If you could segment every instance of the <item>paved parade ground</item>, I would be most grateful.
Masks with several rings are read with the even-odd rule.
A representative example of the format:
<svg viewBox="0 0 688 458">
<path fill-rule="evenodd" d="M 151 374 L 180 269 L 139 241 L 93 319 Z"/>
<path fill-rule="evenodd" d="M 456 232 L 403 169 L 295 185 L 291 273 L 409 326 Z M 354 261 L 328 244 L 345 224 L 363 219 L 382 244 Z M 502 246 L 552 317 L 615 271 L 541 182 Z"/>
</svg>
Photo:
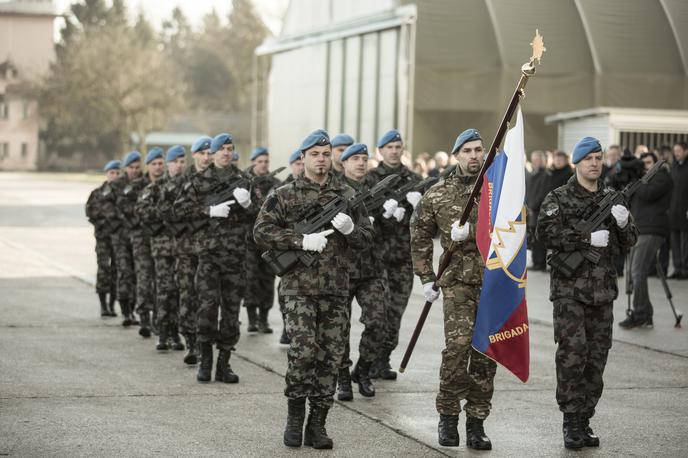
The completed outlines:
<svg viewBox="0 0 688 458">
<path fill-rule="evenodd" d="M 288 449 L 281 443 L 286 414 L 286 400 L 283 395 L 287 348 L 278 344 L 281 321 L 277 307 L 271 313 L 272 335 L 246 335 L 246 314 L 242 309 L 242 336 L 231 365 L 242 381 L 236 385 L 196 383 L 195 369 L 184 366 L 180 352 L 156 352 L 153 339 L 143 340 L 134 328 L 124 329 L 119 318 L 102 319 L 93 285 L 96 265 L 92 229 L 84 217 L 83 204 L 97 182 L 53 176 L 0 173 L 0 456 L 270 456 L 435 456 L 478 455 L 464 448 L 464 414 L 460 418 L 461 448 L 447 448 L 437 445 L 437 416 L 434 406 L 443 336 L 440 301 L 434 306 L 406 373 L 395 382 L 376 381 L 377 397 L 366 400 L 356 393 L 353 403 L 336 402 L 326 427 L 335 444 L 334 450 Z M 547 274 L 529 273 L 528 301 L 531 323 L 531 379 L 524 385 L 500 367 L 495 383 L 493 410 L 484 426 L 494 445 L 490 456 L 687 456 L 688 444 L 688 328 L 677 329 L 660 283 L 652 277 L 649 291 L 655 308 L 655 329 L 626 331 L 614 326 L 614 341 L 605 375 L 605 391 L 592 424 L 603 446 L 576 453 L 564 451 L 561 432 L 561 417 L 554 398 L 554 356 Z M 391 358 L 397 366 L 423 304 L 422 289 L 417 281 L 403 324 L 400 346 Z M 688 281 L 669 281 L 677 307 L 688 313 Z M 625 315 L 626 297 L 621 296 L 615 306 L 615 322 Z M 354 319 L 351 351 L 356 349 L 362 326 Z M 355 305 L 354 318 L 361 312 Z"/>
</svg>

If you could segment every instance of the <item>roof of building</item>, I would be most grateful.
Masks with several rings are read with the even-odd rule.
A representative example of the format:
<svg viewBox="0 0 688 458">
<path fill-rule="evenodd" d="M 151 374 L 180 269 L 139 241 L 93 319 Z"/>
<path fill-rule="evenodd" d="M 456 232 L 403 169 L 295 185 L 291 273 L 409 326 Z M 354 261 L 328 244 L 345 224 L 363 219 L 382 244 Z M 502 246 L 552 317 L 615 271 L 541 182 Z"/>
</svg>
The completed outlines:
<svg viewBox="0 0 688 458">
<path fill-rule="evenodd" d="M 0 0 L 0 15 L 6 14 L 13 15 L 51 16 L 58 16 L 55 6 L 52 0 Z"/>
</svg>

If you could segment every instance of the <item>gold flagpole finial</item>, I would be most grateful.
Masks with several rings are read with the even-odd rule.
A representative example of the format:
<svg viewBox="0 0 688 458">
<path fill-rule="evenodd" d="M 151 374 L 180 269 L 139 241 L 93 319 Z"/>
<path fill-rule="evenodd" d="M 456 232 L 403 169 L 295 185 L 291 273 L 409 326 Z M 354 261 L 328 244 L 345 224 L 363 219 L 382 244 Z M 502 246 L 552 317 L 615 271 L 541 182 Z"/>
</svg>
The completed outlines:
<svg viewBox="0 0 688 458">
<path fill-rule="evenodd" d="M 539 34 L 539 30 L 536 28 L 536 34 L 531 43 L 532 51 L 533 51 L 532 56 L 530 60 L 532 64 L 537 60 L 539 65 L 543 53 L 547 50 L 544 45 L 543 37 Z"/>
</svg>

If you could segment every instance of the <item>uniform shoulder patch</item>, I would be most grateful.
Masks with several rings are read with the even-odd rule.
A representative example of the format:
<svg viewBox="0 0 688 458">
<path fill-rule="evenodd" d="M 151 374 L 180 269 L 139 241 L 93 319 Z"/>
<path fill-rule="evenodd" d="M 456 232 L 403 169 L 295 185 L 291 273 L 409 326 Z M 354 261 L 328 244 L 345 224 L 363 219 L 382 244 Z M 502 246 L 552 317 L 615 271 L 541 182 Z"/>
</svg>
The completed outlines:
<svg viewBox="0 0 688 458">
<path fill-rule="evenodd" d="M 559 206 L 556 202 L 552 201 L 547 203 L 543 206 L 542 211 L 548 216 L 554 216 L 558 214 L 559 212 Z"/>
</svg>

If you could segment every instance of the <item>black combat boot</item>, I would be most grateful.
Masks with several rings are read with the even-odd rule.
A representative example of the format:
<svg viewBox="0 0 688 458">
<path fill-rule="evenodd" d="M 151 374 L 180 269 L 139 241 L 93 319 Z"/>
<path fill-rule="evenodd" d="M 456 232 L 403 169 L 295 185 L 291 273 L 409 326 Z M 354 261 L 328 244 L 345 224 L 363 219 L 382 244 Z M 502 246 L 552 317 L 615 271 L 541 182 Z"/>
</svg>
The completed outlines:
<svg viewBox="0 0 688 458">
<path fill-rule="evenodd" d="M 151 338 L 150 321 L 150 312 L 145 311 L 140 314 L 140 324 L 139 335 L 145 338 Z"/>
<path fill-rule="evenodd" d="M 228 362 L 231 355 L 231 351 L 222 349 L 220 349 L 218 354 L 215 377 L 215 381 L 227 383 L 239 383 L 239 377 L 232 371 L 231 367 Z"/>
<path fill-rule="evenodd" d="M 168 326 L 164 324 L 160 324 L 160 331 L 156 348 L 159 351 L 165 351 L 170 349 L 168 342 L 169 335 L 168 332 Z"/>
<path fill-rule="evenodd" d="M 580 428 L 584 446 L 589 447 L 599 447 L 600 443 L 599 436 L 595 435 L 589 424 L 590 415 L 583 413 L 580 416 Z"/>
<path fill-rule="evenodd" d="M 100 315 L 101 317 L 105 317 L 109 316 L 108 310 L 107 307 L 107 293 L 98 293 L 100 304 Z"/>
<path fill-rule="evenodd" d="M 286 328 L 287 327 L 283 326 L 282 333 L 280 338 L 279 343 L 283 345 L 289 345 L 291 341 L 286 332 Z"/>
<path fill-rule="evenodd" d="M 201 353 L 200 363 L 197 375 L 197 381 L 202 382 L 210 382 L 213 362 L 213 351 L 212 344 L 207 342 L 203 342 L 199 345 Z"/>
<path fill-rule="evenodd" d="M 117 314 L 114 307 L 116 300 L 116 295 L 112 293 L 111 292 L 109 296 L 108 309 L 108 316 L 115 317 L 117 316 Z"/>
<path fill-rule="evenodd" d="M 484 420 L 475 418 L 468 416 L 466 422 L 466 444 L 468 448 L 479 450 L 491 450 L 492 448 L 490 439 L 485 435 L 483 424 Z"/>
<path fill-rule="evenodd" d="M 351 382 L 352 381 L 348 366 L 347 368 L 340 368 L 338 373 L 337 386 L 337 399 L 340 401 L 349 401 L 353 400 L 353 395 Z"/>
<path fill-rule="evenodd" d="M 563 435 L 565 448 L 570 449 L 580 449 L 584 447 L 584 441 L 581 432 L 580 418 L 578 413 L 564 413 L 563 428 Z"/>
<path fill-rule="evenodd" d="M 130 303 L 127 301 L 120 301 L 120 305 L 122 317 L 123 317 L 122 326 L 127 327 L 131 326 L 132 325 L 132 321 L 130 317 Z"/>
<path fill-rule="evenodd" d="M 250 333 L 254 333 L 258 332 L 257 321 L 257 311 L 255 307 L 247 307 L 246 309 L 247 311 L 249 323 L 248 322 L 248 327 L 247 331 Z"/>
<path fill-rule="evenodd" d="M 284 444 L 289 447 L 299 447 L 302 445 L 303 427 L 305 416 L 305 398 L 298 399 L 288 399 L 288 414 L 287 421 L 284 433 Z"/>
<path fill-rule="evenodd" d="M 178 325 L 172 325 L 168 328 L 169 330 L 169 338 L 172 340 L 171 349 L 175 351 L 181 351 L 185 350 L 185 347 L 181 340 L 178 330 Z"/>
<path fill-rule="evenodd" d="M 448 447 L 458 447 L 459 445 L 460 439 L 458 431 L 458 415 L 450 415 L 440 414 L 440 418 L 438 426 L 438 439 L 440 445 Z"/>
<path fill-rule="evenodd" d="M 375 388 L 370 378 L 369 373 L 371 362 L 365 362 L 359 359 L 351 375 L 351 379 L 359 385 L 359 393 L 365 397 L 375 397 Z"/>
<path fill-rule="evenodd" d="M 185 337 L 187 351 L 186 352 L 183 360 L 185 364 L 189 365 L 193 365 L 197 364 L 198 360 L 198 350 L 196 346 L 196 338 L 195 334 L 187 334 L 183 337 Z"/>
<path fill-rule="evenodd" d="M 134 315 L 133 305 L 131 309 L 130 308 L 129 318 L 131 322 L 131 325 L 139 325 L 139 321 L 137 319 L 135 313 Z"/>
<path fill-rule="evenodd" d="M 397 380 L 397 375 L 396 371 L 392 370 L 390 363 L 390 352 L 385 352 L 379 362 L 379 378 L 386 380 Z"/>
<path fill-rule="evenodd" d="M 327 432 L 325 428 L 327 415 L 329 409 L 319 405 L 314 406 L 311 402 L 309 415 L 305 430 L 304 441 L 304 445 L 311 446 L 315 449 L 333 449 L 333 443 L 332 439 L 328 437 Z"/>
<path fill-rule="evenodd" d="M 260 309 L 259 313 L 258 328 L 258 332 L 265 334 L 269 334 L 273 333 L 273 329 L 269 327 L 268 318 L 269 309 Z"/>
</svg>

